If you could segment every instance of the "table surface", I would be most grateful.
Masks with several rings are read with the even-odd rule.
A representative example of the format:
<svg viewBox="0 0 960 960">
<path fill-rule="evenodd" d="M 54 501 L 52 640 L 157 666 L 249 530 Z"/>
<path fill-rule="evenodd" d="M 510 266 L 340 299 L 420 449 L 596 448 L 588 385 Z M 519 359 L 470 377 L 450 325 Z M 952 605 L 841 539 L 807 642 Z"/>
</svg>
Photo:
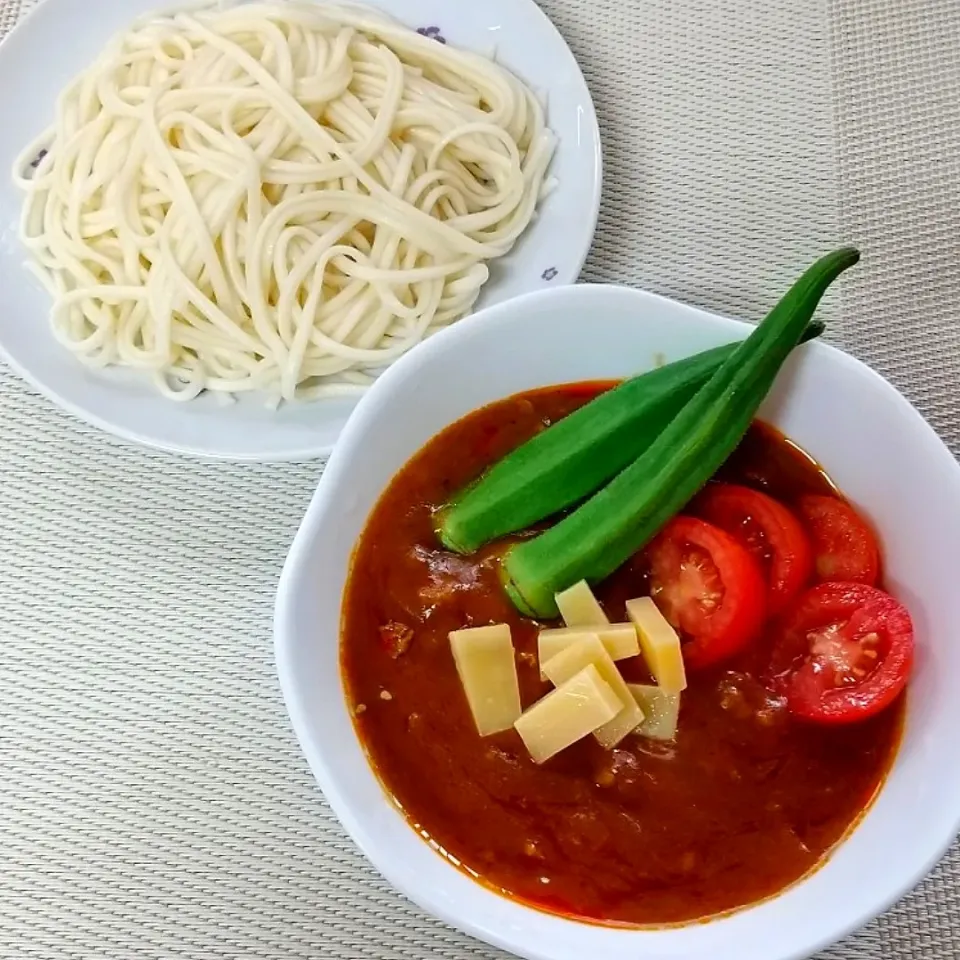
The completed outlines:
<svg viewBox="0 0 960 960">
<path fill-rule="evenodd" d="M 502 958 L 500 954 L 431 920 L 389 889 L 352 846 L 316 789 L 285 717 L 271 657 L 271 605 L 283 557 L 320 472 L 317 463 L 258 466 L 204 464 L 129 448 L 70 419 L 0 367 L 0 607 L 5 613 L 0 692 L 0 958 L 122 958 L 396 960 Z M 909 395 L 958 454 L 960 359 L 960 2 L 944 0 L 541 0 L 581 62 L 597 103 L 606 150 L 605 197 L 586 279 L 625 282 L 743 318 L 759 318 L 799 267 L 840 240 L 859 243 L 865 258 L 826 305 L 832 339 L 873 365 Z M 955 849 L 920 888 L 879 921 L 821 956 L 834 960 L 952 960 L 960 955 L 960 853 Z M 0 37 L 25 13 L 32 0 L 0 0 Z"/>
</svg>

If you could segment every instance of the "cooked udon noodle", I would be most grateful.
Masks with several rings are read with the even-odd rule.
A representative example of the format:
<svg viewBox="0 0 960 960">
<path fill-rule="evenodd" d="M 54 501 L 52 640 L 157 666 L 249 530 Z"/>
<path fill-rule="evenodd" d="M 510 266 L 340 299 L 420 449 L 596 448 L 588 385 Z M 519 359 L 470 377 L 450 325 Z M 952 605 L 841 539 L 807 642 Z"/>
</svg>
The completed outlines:
<svg viewBox="0 0 960 960">
<path fill-rule="evenodd" d="M 188 400 L 206 389 L 231 394 L 255 389 L 280 400 L 362 391 L 376 373 L 426 336 L 469 312 L 488 276 L 487 262 L 508 252 L 536 213 L 554 144 L 537 97 L 492 60 L 446 46 L 362 8 L 271 1 L 225 8 L 183 10 L 142 20 L 120 36 L 60 95 L 54 125 L 24 150 L 13 176 L 27 193 L 21 227 L 35 270 L 53 295 L 52 323 L 57 338 L 79 357 L 95 365 L 117 364 L 149 371 L 167 397 Z"/>
</svg>

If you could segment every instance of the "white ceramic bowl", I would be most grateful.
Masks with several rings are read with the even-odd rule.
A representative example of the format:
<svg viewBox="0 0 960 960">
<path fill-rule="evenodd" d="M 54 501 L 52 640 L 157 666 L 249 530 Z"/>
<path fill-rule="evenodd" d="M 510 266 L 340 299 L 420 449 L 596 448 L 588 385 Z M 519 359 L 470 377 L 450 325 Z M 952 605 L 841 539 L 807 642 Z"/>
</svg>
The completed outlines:
<svg viewBox="0 0 960 960">
<path fill-rule="evenodd" d="M 856 360 L 819 342 L 798 350 L 761 413 L 817 458 L 877 527 L 883 540 L 888 587 L 909 606 L 915 622 L 918 648 L 903 744 L 885 786 L 868 814 L 822 868 L 772 900 L 710 922 L 663 930 L 625 930 L 584 924 L 548 915 L 496 895 L 459 872 L 424 843 L 389 800 L 368 765 L 345 706 L 338 660 L 340 604 L 352 550 L 372 507 L 399 467 L 441 428 L 487 402 L 530 388 L 561 382 L 620 377 L 648 367 L 658 352 L 673 360 L 743 335 L 746 326 L 644 293 L 613 287 L 581 286 L 533 294 L 499 306 L 438 336 L 394 366 L 364 398 L 342 434 L 293 545 L 280 582 L 275 624 L 276 653 L 281 684 L 297 735 L 327 799 L 358 845 L 396 887 L 430 913 L 481 939 L 533 960 L 669 960 L 798 960 L 845 935 L 890 906 L 931 868 L 960 828 L 960 769 L 953 750 L 960 723 L 960 644 L 955 641 L 960 608 L 954 553 L 960 540 L 960 468 L 927 424 L 889 384 Z"/>
<path fill-rule="evenodd" d="M 56 97 L 69 80 L 91 62 L 109 38 L 139 16 L 159 8 L 188 5 L 189 0 L 98 0 L 93 16 L 89 0 L 44 0 L 0 45 L 0 91 L 11 92 L 0 99 L 0 286 L 4 300 L 0 316 L 0 354 L 27 380 L 70 413 L 123 438 L 157 448 L 208 457 L 252 461 L 304 459 L 329 453 L 357 400 L 341 397 L 268 409 L 262 396 L 243 396 L 228 406 L 208 393 L 188 403 L 176 403 L 161 396 L 148 380 L 132 371 L 114 368 L 99 372 L 84 365 L 54 340 L 48 320 L 50 296 L 24 268 L 25 254 L 17 234 L 22 198 L 9 177 L 16 157 L 53 119 Z M 598 216 L 602 175 L 599 131 L 591 96 L 571 50 L 533 0 L 484 0 L 474 3 L 439 0 L 368 0 L 367 5 L 380 9 L 413 28 L 438 29 L 448 43 L 495 57 L 546 98 L 548 123 L 559 139 L 551 170 L 558 183 L 510 254 L 491 264 L 491 275 L 478 300 L 478 309 L 537 289 L 575 282 L 589 250 Z"/>
</svg>

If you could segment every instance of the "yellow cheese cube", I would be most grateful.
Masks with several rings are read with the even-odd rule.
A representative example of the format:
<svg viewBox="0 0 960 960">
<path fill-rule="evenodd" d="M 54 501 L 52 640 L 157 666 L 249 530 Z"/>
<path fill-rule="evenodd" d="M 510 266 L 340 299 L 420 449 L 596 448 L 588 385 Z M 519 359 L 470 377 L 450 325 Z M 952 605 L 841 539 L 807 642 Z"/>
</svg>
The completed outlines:
<svg viewBox="0 0 960 960">
<path fill-rule="evenodd" d="M 606 625 L 609 621 L 585 580 L 581 581 L 564 591 L 555 595 L 555 600 L 564 621 L 567 627 L 576 627 Z"/>
<path fill-rule="evenodd" d="M 599 744 L 610 749 L 643 722 L 643 712 L 630 692 L 619 671 L 603 645 L 594 634 L 579 641 L 558 654 L 542 665 L 542 669 L 551 682 L 558 686 L 591 664 L 595 666 L 603 679 L 621 700 L 622 709 L 616 716 L 594 732 Z"/>
<path fill-rule="evenodd" d="M 542 763 L 570 745 L 593 732 L 622 711 L 622 700 L 603 679 L 595 666 L 589 664 L 527 710 L 515 721 L 514 726 L 535 762 Z"/>
<path fill-rule="evenodd" d="M 596 635 L 612 659 L 616 661 L 638 655 L 640 651 L 636 629 L 631 622 L 591 627 L 571 627 L 541 630 L 538 639 L 538 655 L 541 666 L 555 655 L 587 636 Z"/>
<path fill-rule="evenodd" d="M 680 693 L 687 685 L 679 637 L 673 628 L 660 612 L 651 597 L 629 600 L 626 605 L 628 615 L 637 630 L 641 649 L 647 665 L 658 686 L 668 693 Z"/>
<path fill-rule="evenodd" d="M 635 732 L 642 736 L 659 740 L 673 740 L 677 734 L 681 695 L 677 693 L 667 693 L 657 686 L 634 684 L 628 684 L 628 688 L 637 701 L 645 715 L 645 719 Z"/>
<path fill-rule="evenodd" d="M 511 728 L 521 713 L 521 706 L 513 643 L 508 624 L 452 631 L 448 636 L 459 677 L 479 734 L 485 736 Z"/>
</svg>

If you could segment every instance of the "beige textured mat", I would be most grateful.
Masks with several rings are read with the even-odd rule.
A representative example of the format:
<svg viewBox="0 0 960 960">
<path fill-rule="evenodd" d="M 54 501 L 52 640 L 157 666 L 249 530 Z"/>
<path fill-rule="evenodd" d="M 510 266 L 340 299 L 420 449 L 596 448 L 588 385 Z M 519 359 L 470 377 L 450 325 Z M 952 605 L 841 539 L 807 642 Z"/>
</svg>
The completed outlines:
<svg viewBox="0 0 960 960">
<path fill-rule="evenodd" d="M 125 958 L 387 960 L 500 956 L 422 916 L 385 886 L 360 857 L 328 812 L 290 733 L 274 676 L 270 630 L 274 587 L 284 554 L 320 471 L 316 464 L 259 467 L 201 464 L 127 448 L 72 421 L 0 368 L 0 607 L 4 612 L 0 683 L 0 956 L 3 960 Z M 606 149 L 606 192 L 599 234 L 586 277 L 629 282 L 739 316 L 757 318 L 799 266 L 839 239 L 861 242 L 866 261 L 830 305 L 835 337 L 901 386 L 960 451 L 957 389 L 960 370 L 960 3 L 943 0 L 542 0 L 582 63 L 601 113 Z M 834 960 L 953 960 L 960 955 L 960 856 L 953 856 L 910 898 L 867 930 L 823 955 Z M 0 35 L 26 8 L 21 0 L 0 0 Z"/>
</svg>

